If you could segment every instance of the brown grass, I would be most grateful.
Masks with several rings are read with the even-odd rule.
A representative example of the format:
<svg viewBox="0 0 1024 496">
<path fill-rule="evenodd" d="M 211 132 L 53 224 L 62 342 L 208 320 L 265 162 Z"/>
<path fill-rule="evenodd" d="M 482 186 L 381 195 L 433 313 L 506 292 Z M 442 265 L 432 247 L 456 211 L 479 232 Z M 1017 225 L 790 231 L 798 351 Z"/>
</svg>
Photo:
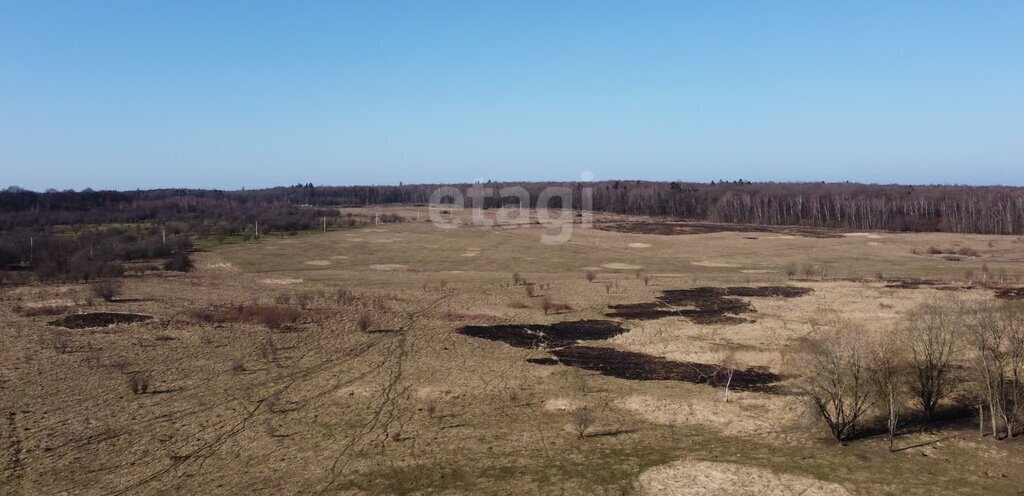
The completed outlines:
<svg viewBox="0 0 1024 496">
<path fill-rule="evenodd" d="M 471 313 L 455 311 L 449 309 L 439 313 L 439 318 L 442 320 L 452 322 L 490 323 L 496 322 L 500 320 L 498 317 L 491 315 L 479 313 Z"/>
<path fill-rule="evenodd" d="M 196 310 L 192 312 L 192 317 L 199 322 L 210 323 L 242 323 L 261 324 L 270 329 L 280 329 L 287 325 L 295 323 L 301 316 L 301 311 L 293 307 L 279 305 L 275 306 L 263 305 L 236 305 L 223 307 L 209 307 Z"/>
<path fill-rule="evenodd" d="M 65 315 L 74 309 L 74 305 L 51 305 L 25 306 L 18 305 L 13 309 L 19 314 L 26 317 L 43 316 L 50 316 Z"/>
</svg>

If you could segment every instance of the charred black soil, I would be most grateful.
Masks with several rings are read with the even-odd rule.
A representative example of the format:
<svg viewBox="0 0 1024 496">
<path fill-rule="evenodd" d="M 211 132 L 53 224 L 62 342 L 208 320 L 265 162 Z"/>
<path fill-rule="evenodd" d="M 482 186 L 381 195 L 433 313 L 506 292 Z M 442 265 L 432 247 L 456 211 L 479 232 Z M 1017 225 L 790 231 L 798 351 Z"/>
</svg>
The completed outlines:
<svg viewBox="0 0 1024 496">
<path fill-rule="evenodd" d="M 628 331 L 617 322 L 602 320 L 566 321 L 548 325 L 538 324 L 514 325 L 466 326 L 457 331 L 464 335 L 491 340 L 504 342 L 512 346 L 522 348 L 554 348 L 572 345 L 578 340 L 602 340 Z"/>
<path fill-rule="evenodd" d="M 953 291 L 966 289 L 960 286 L 956 286 L 945 282 L 927 280 L 913 279 L 890 279 L 886 281 L 886 287 L 896 289 L 916 289 L 927 288 L 948 291 Z"/>
<path fill-rule="evenodd" d="M 557 365 L 560 363 L 557 359 L 548 357 L 541 357 L 539 358 L 528 358 L 526 361 L 530 363 L 541 365 Z"/>
<path fill-rule="evenodd" d="M 738 324 L 751 321 L 737 315 L 756 312 L 750 303 L 738 297 L 773 297 L 790 298 L 802 296 L 812 292 L 812 288 L 785 286 L 767 286 L 763 287 L 729 287 L 725 288 L 707 287 L 663 291 L 655 302 L 614 305 L 609 307 L 612 311 L 605 315 L 609 317 L 636 320 L 651 320 L 675 316 L 688 318 L 696 324 Z"/>
<path fill-rule="evenodd" d="M 50 325 L 62 327 L 70 329 L 81 329 L 102 327 L 106 327 L 117 324 L 123 324 L 143 322 L 153 318 L 150 316 L 137 314 L 123 313 L 97 312 L 71 315 L 61 319 L 51 322 Z"/>
<path fill-rule="evenodd" d="M 655 356 L 600 347 L 577 345 L 578 341 L 605 340 L 627 331 L 618 322 L 599 320 L 585 320 L 555 323 L 550 325 L 534 324 L 516 325 L 467 326 L 456 331 L 464 335 L 502 342 L 521 348 L 549 350 L 553 357 L 528 357 L 527 362 L 539 365 L 552 366 L 560 364 L 598 372 L 604 375 L 631 380 L 664 380 L 679 381 L 723 387 L 727 384 L 733 389 L 748 391 L 775 392 L 773 384 L 779 382 L 779 376 L 761 368 L 732 371 L 731 378 L 728 370 L 716 365 L 693 362 L 678 362 Z M 687 315 L 695 321 L 705 317 L 699 309 L 682 309 L 677 312 L 691 312 Z M 716 319 L 742 319 L 728 315 L 715 315 Z M 704 290 L 717 288 L 698 288 L 697 294 L 710 293 Z M 664 305 L 664 303 L 630 305 L 635 308 L 644 305 Z M 720 306 L 735 308 L 732 303 Z"/>
<path fill-rule="evenodd" d="M 728 371 L 719 366 L 694 362 L 679 362 L 640 353 L 623 351 L 609 348 L 575 345 L 551 351 L 562 364 L 598 372 L 604 375 L 631 380 L 660 380 L 679 381 L 723 387 L 728 384 L 731 389 L 747 391 L 775 392 L 774 384 L 781 380 L 780 376 L 761 368 L 754 368 L 734 371 L 730 380 Z"/>
<path fill-rule="evenodd" d="M 1024 300 L 1024 287 L 1017 287 L 1013 288 L 1004 288 L 996 290 L 995 294 L 996 298 L 1007 300 Z"/>
<path fill-rule="evenodd" d="M 637 234 L 674 235 L 685 235 L 706 234 L 722 232 L 757 233 L 770 233 L 795 236 L 818 238 L 837 238 L 842 237 L 840 231 L 824 228 L 793 226 L 776 226 L 720 223 L 690 222 L 644 222 L 634 221 L 629 222 L 601 223 L 595 224 L 595 228 L 608 231 Z"/>
</svg>

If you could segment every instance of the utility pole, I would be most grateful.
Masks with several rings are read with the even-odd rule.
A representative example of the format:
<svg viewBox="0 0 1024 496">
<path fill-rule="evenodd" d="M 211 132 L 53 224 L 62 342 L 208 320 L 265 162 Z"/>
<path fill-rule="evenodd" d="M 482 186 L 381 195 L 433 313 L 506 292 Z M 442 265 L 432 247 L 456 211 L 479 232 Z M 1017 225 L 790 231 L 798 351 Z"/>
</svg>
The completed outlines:
<svg viewBox="0 0 1024 496">
<path fill-rule="evenodd" d="M 258 224 L 258 220 L 256 220 L 255 223 L 255 240 L 257 240 L 258 242 L 259 236 L 259 231 Z"/>
<path fill-rule="evenodd" d="M 166 228 L 162 228 L 162 241 L 163 245 L 166 245 Z"/>
<path fill-rule="evenodd" d="M 324 216 L 323 221 L 323 232 L 327 233 L 327 220 L 326 216 Z"/>
</svg>

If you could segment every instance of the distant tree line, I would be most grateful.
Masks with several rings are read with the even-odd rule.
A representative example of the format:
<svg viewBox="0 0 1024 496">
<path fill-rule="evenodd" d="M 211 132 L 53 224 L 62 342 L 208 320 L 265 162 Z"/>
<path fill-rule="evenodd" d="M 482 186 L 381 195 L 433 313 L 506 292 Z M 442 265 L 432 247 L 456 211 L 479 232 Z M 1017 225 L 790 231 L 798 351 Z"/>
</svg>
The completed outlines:
<svg viewBox="0 0 1024 496">
<path fill-rule="evenodd" d="M 591 206 L 595 211 L 731 223 L 813 226 L 850 229 L 995 234 L 1024 234 L 1024 188 L 999 186 L 929 186 L 873 185 L 853 183 L 753 183 L 745 181 L 708 183 L 629 181 L 583 182 L 487 183 L 480 185 L 491 190 L 482 203 L 487 208 L 519 203 L 516 197 L 500 198 L 500 188 L 519 186 L 529 193 L 534 208 L 542 190 L 552 186 L 569 188 L 573 193 L 572 208 L 581 208 L 584 188 L 590 188 Z M 260 210 L 270 220 L 271 211 L 308 224 L 321 214 L 305 208 L 305 216 L 286 213 L 289 206 L 321 207 L 427 203 L 437 188 L 450 185 L 466 192 L 471 184 L 429 184 L 386 186 L 349 186 L 337 187 L 305 185 L 245 191 L 161 190 L 126 192 L 32 193 L 0 193 L 0 212 L 22 211 L 57 212 L 66 217 L 100 217 L 119 210 L 126 217 L 142 218 L 177 217 L 191 213 L 198 217 L 238 218 L 239 211 Z M 105 209 L 108 213 L 96 214 L 95 208 Z M 467 195 L 463 206 L 472 206 Z M 279 223 L 271 227 L 288 229 Z"/>
<path fill-rule="evenodd" d="M 335 209 L 304 208 L 302 198 L 296 195 L 280 196 L 268 193 L 275 190 L 227 192 L 212 190 L 164 190 L 130 191 L 35 192 L 9 189 L 0 193 L 0 232 L 18 228 L 37 228 L 61 225 L 66 226 L 141 223 L 177 223 L 186 225 L 189 231 L 203 235 L 216 232 L 239 233 L 258 220 L 262 231 L 294 231 L 315 228 L 324 216 L 335 220 L 341 214 Z"/>
<path fill-rule="evenodd" d="M 136 226 L 86 230 L 76 233 L 36 233 L 22 229 L 0 233 L 0 268 L 9 270 L 0 274 L 7 280 L 19 280 L 9 272 L 14 269 L 15 274 L 30 273 L 45 281 L 88 281 L 109 277 L 120 277 L 125 271 L 123 263 L 141 260 L 166 259 L 163 269 L 185 271 L 192 266 L 187 254 L 193 244 L 185 233 L 167 235 L 160 228 Z"/>
<path fill-rule="evenodd" d="M 599 211 L 717 222 L 909 231 L 997 234 L 1024 234 L 1024 188 L 997 186 L 915 186 L 844 183 L 753 183 L 745 181 L 704 183 L 630 181 L 512 183 L 490 182 L 480 185 L 491 192 L 482 200 L 485 207 L 519 204 L 519 197 L 499 197 L 500 189 L 517 185 L 529 193 L 532 208 L 546 187 L 564 187 L 573 192 L 572 208 L 582 208 L 585 188 L 589 188 L 592 209 Z M 0 231 L 41 226 L 147 222 L 154 223 L 182 222 L 196 235 L 240 233 L 257 219 L 265 230 L 292 231 L 315 228 L 324 216 L 337 221 L 339 211 L 328 207 L 386 204 L 421 204 L 429 202 L 434 191 L 441 186 L 453 186 L 466 192 L 471 184 L 429 184 L 386 186 L 315 186 L 309 183 L 265 189 L 232 191 L 180 189 L 125 191 L 50 191 L 42 193 L 13 188 L 0 192 Z M 470 206 L 470 197 L 464 197 L 465 206 Z"/>
<path fill-rule="evenodd" d="M 267 193 L 229 192 L 198 190 L 103 191 L 52 191 L 41 193 L 14 188 L 0 192 L 0 281 L 21 281 L 27 273 L 43 280 L 85 281 L 122 275 L 125 262 L 162 259 L 162 268 L 169 270 L 187 270 L 192 267 L 188 254 L 192 247 L 191 238 L 212 236 L 221 240 L 234 234 L 249 238 L 255 236 L 255 222 L 259 222 L 259 234 L 288 233 L 319 228 L 326 218 L 334 226 L 356 225 L 364 220 L 341 215 L 337 209 L 323 209 L 304 206 L 300 200 L 290 201 Z"/>
</svg>

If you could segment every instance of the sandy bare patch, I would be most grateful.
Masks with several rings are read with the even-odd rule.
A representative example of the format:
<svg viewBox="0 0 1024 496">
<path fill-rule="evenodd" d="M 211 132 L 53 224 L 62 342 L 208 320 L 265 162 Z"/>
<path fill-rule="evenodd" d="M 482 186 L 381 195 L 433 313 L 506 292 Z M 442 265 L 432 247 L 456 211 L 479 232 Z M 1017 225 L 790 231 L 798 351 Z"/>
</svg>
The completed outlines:
<svg viewBox="0 0 1024 496">
<path fill-rule="evenodd" d="M 884 237 L 878 234 L 863 232 L 858 232 L 856 233 L 843 233 L 842 236 L 847 237 L 863 237 L 871 239 L 879 239 Z"/>
<path fill-rule="evenodd" d="M 651 245 L 647 243 L 643 243 L 635 242 L 634 243 L 630 243 L 629 242 L 628 247 L 633 248 L 647 248 L 651 247 Z"/>
<path fill-rule="evenodd" d="M 389 271 L 397 271 L 409 269 L 407 265 L 399 264 L 374 264 L 369 266 L 372 270 Z"/>
<path fill-rule="evenodd" d="M 582 402 L 566 398 L 552 398 L 544 401 L 544 409 L 551 411 L 568 411 L 580 407 Z"/>
<path fill-rule="evenodd" d="M 461 254 L 461 256 L 466 257 L 474 257 L 479 255 L 479 252 L 475 252 L 471 251 L 472 252 L 468 252 Z"/>
<path fill-rule="evenodd" d="M 311 260 L 310 261 L 306 261 L 303 263 L 307 265 L 320 266 L 326 266 L 331 264 L 331 262 L 327 260 Z"/>
<path fill-rule="evenodd" d="M 679 273 L 656 273 L 654 274 L 650 274 L 654 277 L 676 278 L 677 277 L 686 277 L 691 275 L 693 274 Z"/>
<path fill-rule="evenodd" d="M 24 307 L 33 309 L 45 307 L 76 306 L 76 301 L 69 299 L 52 299 L 38 302 L 28 302 L 20 304 Z"/>
<path fill-rule="evenodd" d="M 261 283 L 266 284 L 278 285 L 295 284 L 303 282 L 303 279 L 293 278 L 267 278 L 259 280 Z"/>
<path fill-rule="evenodd" d="M 769 469 L 730 463 L 712 462 L 692 460 L 682 460 L 673 463 L 652 468 L 641 474 L 638 481 L 639 493 L 647 495 L 685 496 L 787 496 L 800 494 L 806 496 L 841 496 L 850 494 L 843 487 L 837 484 L 825 482 L 812 477 L 774 472 Z"/>
<path fill-rule="evenodd" d="M 216 263 L 207 265 L 207 268 L 216 269 L 233 269 L 234 267 L 231 263 L 223 262 L 219 262 L 221 263 Z"/>
<path fill-rule="evenodd" d="M 640 265 L 629 264 L 625 263 L 607 263 L 600 266 L 607 269 L 624 270 L 636 270 L 644 268 Z"/>
<path fill-rule="evenodd" d="M 763 274 L 776 273 L 780 271 L 773 269 L 745 269 L 740 271 L 741 273 L 752 274 Z"/>
<path fill-rule="evenodd" d="M 342 260 L 349 259 L 350 257 L 346 255 L 335 255 L 330 257 L 330 258 L 336 260 Z"/>
<path fill-rule="evenodd" d="M 745 436 L 770 437 L 781 435 L 782 430 L 800 421 L 803 410 L 790 398 L 757 393 L 733 392 L 731 401 L 725 403 L 722 390 L 714 390 L 685 401 L 642 395 L 634 395 L 616 401 L 616 405 L 654 423 L 666 425 L 694 425 L 708 427 L 724 434 Z"/>
<path fill-rule="evenodd" d="M 414 391 L 414 395 L 420 399 L 429 400 L 435 400 L 447 398 L 453 396 L 457 396 L 457 393 L 453 392 L 451 388 L 438 386 L 425 386 L 418 388 Z"/>
<path fill-rule="evenodd" d="M 705 261 L 698 261 L 696 262 L 690 262 L 692 265 L 705 267 L 724 268 L 738 268 L 742 265 L 737 264 L 721 262 Z"/>
<path fill-rule="evenodd" d="M 586 271 L 598 271 L 602 269 L 602 267 L 590 266 L 585 266 L 587 267 L 582 267 L 581 270 Z"/>
<path fill-rule="evenodd" d="M 877 242 L 868 242 L 867 244 L 870 246 L 878 246 L 882 244 L 878 242 Z"/>
</svg>

